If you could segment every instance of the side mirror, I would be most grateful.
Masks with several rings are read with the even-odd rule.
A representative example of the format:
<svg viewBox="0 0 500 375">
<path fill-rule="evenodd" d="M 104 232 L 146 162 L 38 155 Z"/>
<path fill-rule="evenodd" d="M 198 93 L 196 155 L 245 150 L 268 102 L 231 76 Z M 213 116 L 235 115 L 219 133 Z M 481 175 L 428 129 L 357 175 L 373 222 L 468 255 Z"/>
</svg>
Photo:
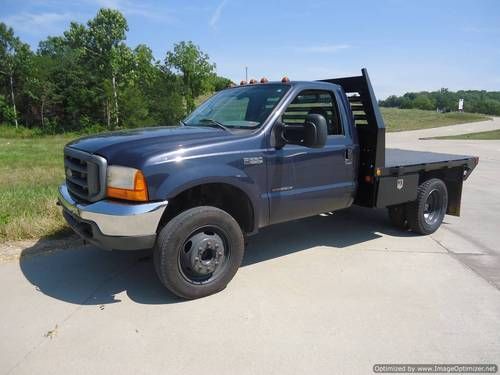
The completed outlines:
<svg viewBox="0 0 500 375">
<path fill-rule="evenodd" d="M 287 144 L 293 144 L 300 145 L 311 148 L 323 148 L 326 142 L 328 133 L 327 122 L 324 116 L 317 114 L 308 114 L 303 124 L 285 124 L 281 122 L 277 122 L 274 127 L 271 139 L 271 144 L 277 149 L 281 149 Z"/>
<path fill-rule="evenodd" d="M 303 145 L 307 147 L 314 148 L 321 148 L 325 145 L 327 138 L 328 131 L 327 124 L 325 117 L 319 114 L 309 114 L 306 118 L 304 125 L 304 132 Z"/>
</svg>

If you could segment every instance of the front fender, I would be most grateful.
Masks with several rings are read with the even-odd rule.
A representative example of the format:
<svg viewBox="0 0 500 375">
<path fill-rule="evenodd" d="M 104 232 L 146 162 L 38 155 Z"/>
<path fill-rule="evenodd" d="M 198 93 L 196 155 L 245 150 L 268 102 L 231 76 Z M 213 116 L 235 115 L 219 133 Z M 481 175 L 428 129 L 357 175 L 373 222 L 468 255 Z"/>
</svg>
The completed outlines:
<svg viewBox="0 0 500 375">
<path fill-rule="evenodd" d="M 208 165 L 204 164 L 191 166 L 185 165 L 177 168 L 166 176 L 155 191 L 155 199 L 172 199 L 176 196 L 184 191 L 196 186 L 213 183 L 222 183 L 230 185 L 239 189 L 247 195 L 252 205 L 254 212 L 255 224 L 258 225 L 257 221 L 261 216 L 260 192 L 257 183 L 244 171 L 229 164 L 214 164 Z"/>
</svg>

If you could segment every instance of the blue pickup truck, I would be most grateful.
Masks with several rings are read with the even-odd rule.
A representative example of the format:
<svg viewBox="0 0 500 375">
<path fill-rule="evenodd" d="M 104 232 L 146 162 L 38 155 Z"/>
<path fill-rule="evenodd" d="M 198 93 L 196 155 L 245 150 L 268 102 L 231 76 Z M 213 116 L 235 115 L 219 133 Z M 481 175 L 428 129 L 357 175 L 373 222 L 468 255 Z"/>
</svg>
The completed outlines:
<svg viewBox="0 0 500 375">
<path fill-rule="evenodd" d="M 106 133 L 76 140 L 65 146 L 64 159 L 66 180 L 59 188 L 59 204 L 68 223 L 83 239 L 104 249 L 128 250 L 153 248 L 155 268 L 161 282 L 171 291 L 182 298 L 191 299 L 213 294 L 225 288 L 237 271 L 243 257 L 246 238 L 265 226 L 346 208 L 354 204 L 375 208 L 387 208 L 391 222 L 399 228 L 426 235 L 439 229 L 445 214 L 459 215 L 463 182 L 477 165 L 479 158 L 385 148 L 385 126 L 367 72 L 363 68 L 361 76 L 292 83 L 287 79 L 277 82 L 246 83 L 220 91 L 206 101 L 177 126 L 148 128 Z"/>
</svg>

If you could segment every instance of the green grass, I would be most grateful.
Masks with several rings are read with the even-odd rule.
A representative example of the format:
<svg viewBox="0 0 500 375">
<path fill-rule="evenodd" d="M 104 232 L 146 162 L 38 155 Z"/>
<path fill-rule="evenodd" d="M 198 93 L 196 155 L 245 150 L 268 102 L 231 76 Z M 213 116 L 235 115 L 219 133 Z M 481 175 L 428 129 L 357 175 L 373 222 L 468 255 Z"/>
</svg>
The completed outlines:
<svg viewBox="0 0 500 375">
<path fill-rule="evenodd" d="M 465 134 L 449 136 L 435 137 L 431 139 L 437 139 L 460 140 L 500 140 L 500 130 L 495 130 L 491 131 L 488 131 L 480 132 Z"/>
<path fill-rule="evenodd" d="M 21 126 L 17 128 L 11 125 L 8 125 L 0 124 L 0 137 L 3 138 L 31 138 L 39 136 L 39 131 L 35 130 Z"/>
<path fill-rule="evenodd" d="M 0 241 L 26 239 L 55 235 L 65 230 L 64 222 L 56 205 L 56 193 L 58 184 L 64 179 L 63 166 L 63 146 L 72 138 L 67 136 L 51 136 L 53 137 L 9 138 L 0 138 Z M 2 137 L 5 133 L 0 133 Z"/>
<path fill-rule="evenodd" d="M 55 205 L 58 185 L 64 178 L 62 146 L 79 135 L 73 134 L 50 136 L 43 136 L 35 131 L 25 128 L 15 129 L 11 126 L 0 126 L 0 241 L 36 238 L 64 233 L 68 229 L 61 216 L 59 208 Z M 382 112 L 389 131 L 397 131 L 418 129 L 484 120 L 490 118 L 483 115 L 460 113 L 441 114 L 429 111 L 382 108 Z M 495 135 L 487 135 L 498 139 L 499 135 L 498 130 Z"/>
<path fill-rule="evenodd" d="M 414 109 L 380 108 L 388 131 L 393 132 L 422 129 L 472 122 L 490 120 L 489 116 L 478 114 L 461 112 L 439 113 L 432 111 L 427 111 Z"/>
</svg>

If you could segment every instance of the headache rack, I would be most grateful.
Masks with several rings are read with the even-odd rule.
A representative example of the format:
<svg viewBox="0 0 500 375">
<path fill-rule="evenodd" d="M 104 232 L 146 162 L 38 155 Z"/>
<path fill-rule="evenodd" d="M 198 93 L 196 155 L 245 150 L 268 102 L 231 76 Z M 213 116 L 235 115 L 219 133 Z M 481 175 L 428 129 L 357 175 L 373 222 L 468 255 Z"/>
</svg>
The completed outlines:
<svg viewBox="0 0 500 375">
<path fill-rule="evenodd" d="M 321 81 L 332 83 L 341 86 L 347 95 L 352 111 L 358 135 L 360 150 L 360 158 L 358 180 L 359 186 L 355 203 L 364 206 L 373 206 L 375 201 L 374 177 L 376 169 L 385 167 L 385 125 L 366 69 L 363 67 L 361 76 L 327 79 Z"/>
</svg>

